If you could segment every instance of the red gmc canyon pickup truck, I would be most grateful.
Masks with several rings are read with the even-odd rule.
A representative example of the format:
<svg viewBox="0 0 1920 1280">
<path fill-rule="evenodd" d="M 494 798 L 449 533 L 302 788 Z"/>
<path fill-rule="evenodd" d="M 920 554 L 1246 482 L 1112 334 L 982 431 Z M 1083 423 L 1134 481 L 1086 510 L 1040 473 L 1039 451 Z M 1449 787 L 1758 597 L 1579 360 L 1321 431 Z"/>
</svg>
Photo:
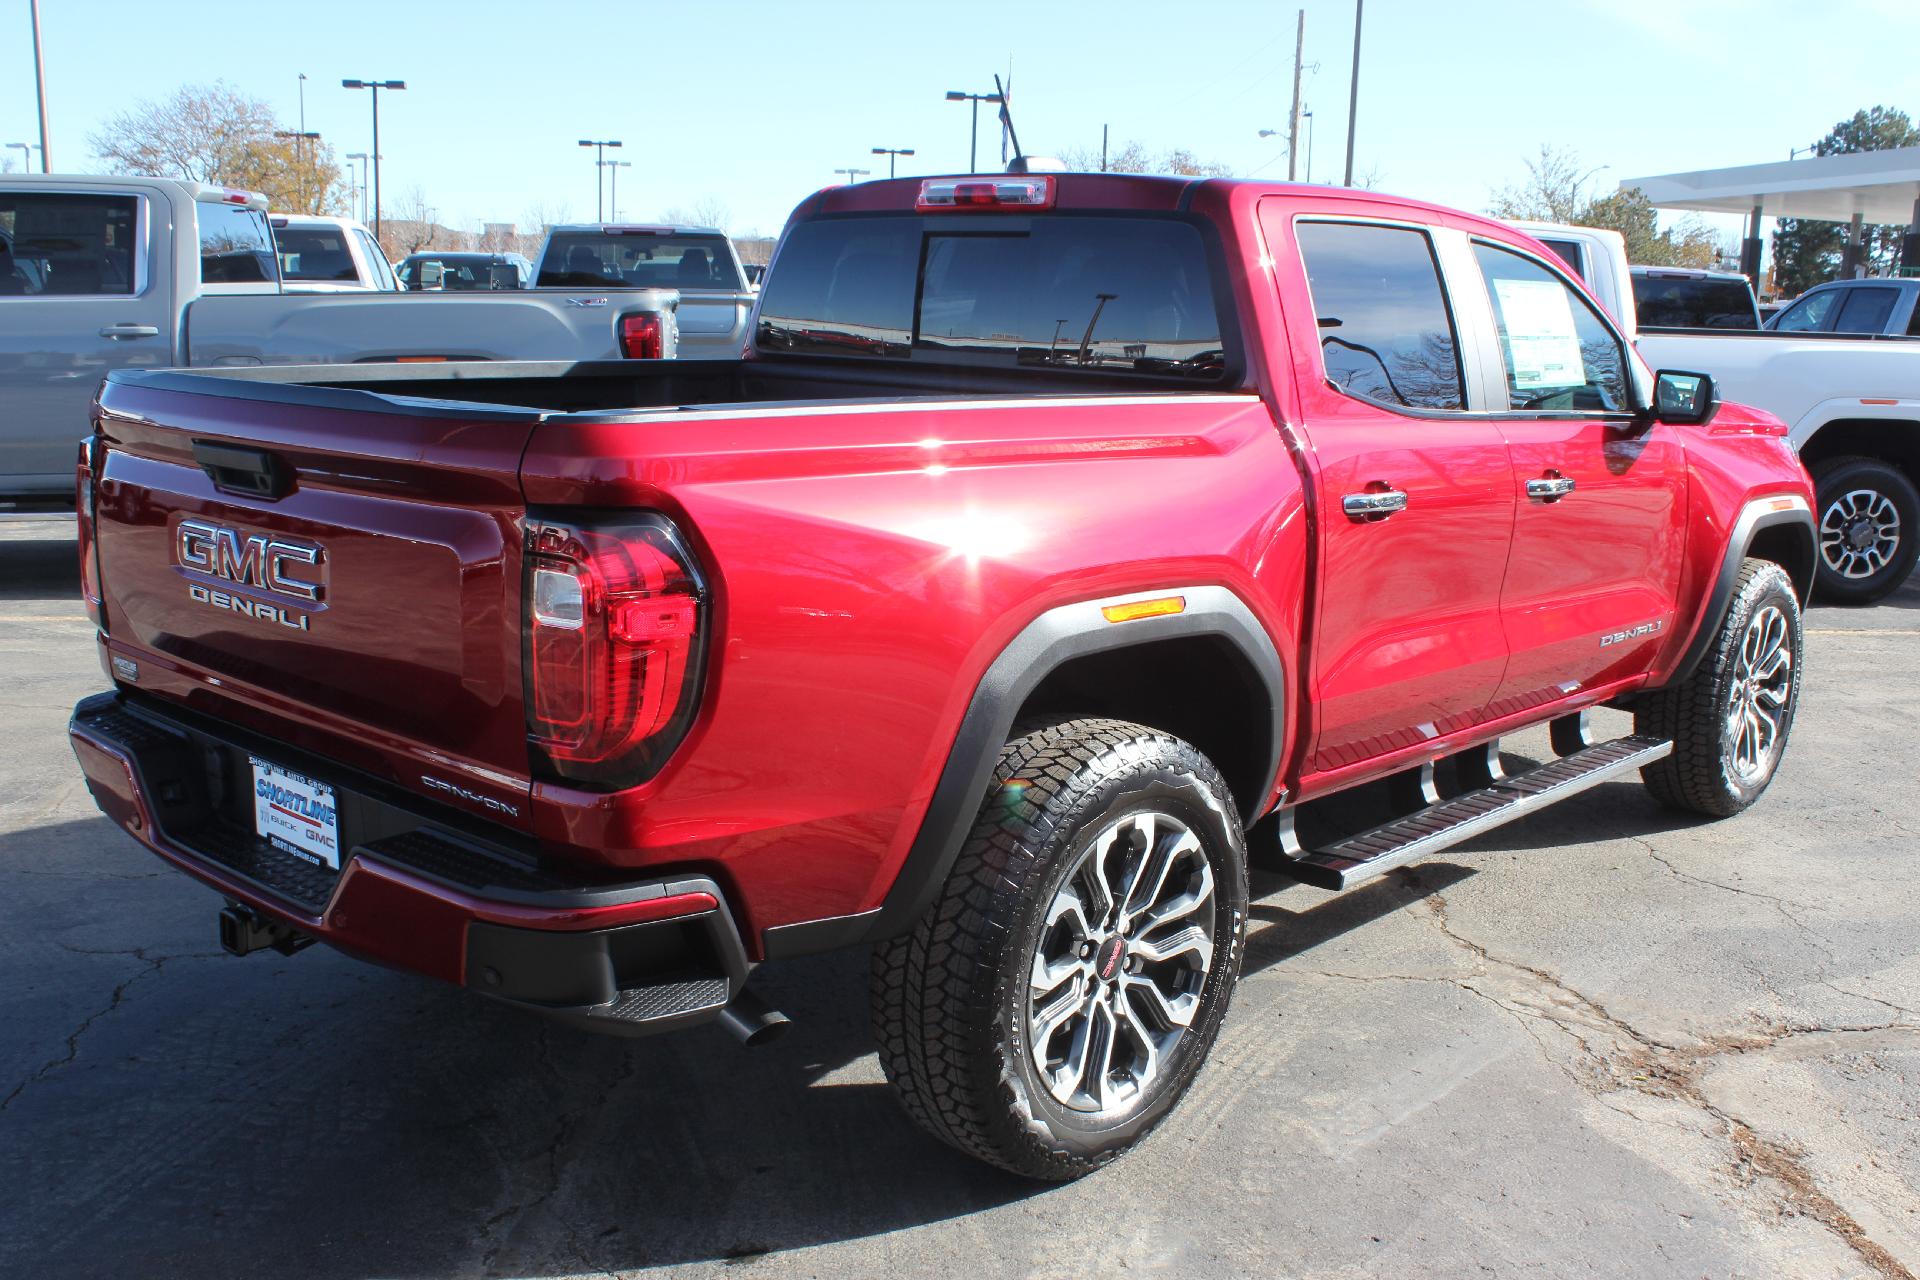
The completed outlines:
<svg viewBox="0 0 1920 1280">
<path fill-rule="evenodd" d="M 1186 1091 L 1219 1031 L 1242 958 L 1250 860 L 1337 891 L 1634 769 L 1663 803 L 1722 816 L 1751 805 L 1779 767 L 1800 692 L 1801 614 L 1816 556 L 1809 483 L 1774 418 L 1717 400 L 1707 377 L 1651 372 L 1551 252 L 1494 221 L 1378 194 L 1259 183 L 1068 174 L 869 182 L 806 199 L 783 234 L 743 359 L 539 368 L 492 365 L 115 373 L 104 386 L 78 471 L 84 585 L 112 689 L 75 707 L 71 741 L 99 806 L 153 852 L 220 891 L 230 951 L 319 941 L 592 1029 L 631 1035 L 715 1019 L 752 1039 L 780 1019 L 744 988 L 756 964 L 867 943 L 881 1063 L 918 1123 L 960 1149 L 1031 1177 L 1077 1177 L 1139 1141 Z M 1315 834 L 1320 799 L 1392 778 L 1367 830 Z M 1499 735 L 1550 721 L 1554 759 L 1508 776 Z M 1587 708 L 1630 706 L 1634 735 L 1591 741 Z"/>
</svg>

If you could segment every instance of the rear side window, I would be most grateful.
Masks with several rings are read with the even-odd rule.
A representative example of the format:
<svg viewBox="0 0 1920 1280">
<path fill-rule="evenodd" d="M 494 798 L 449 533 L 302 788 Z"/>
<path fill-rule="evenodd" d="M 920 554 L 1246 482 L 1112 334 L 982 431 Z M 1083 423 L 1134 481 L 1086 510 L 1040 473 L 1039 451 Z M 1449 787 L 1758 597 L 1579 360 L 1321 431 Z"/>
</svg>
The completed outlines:
<svg viewBox="0 0 1920 1280">
<path fill-rule="evenodd" d="M 344 231 L 332 228 L 284 228 L 275 232 L 282 274 L 284 280 L 338 283 L 358 283 L 358 275 Z"/>
<path fill-rule="evenodd" d="M 1326 376 L 1341 390 L 1356 397 L 1406 407 L 1459 410 L 1464 407 L 1457 341 L 1429 237 L 1415 229 L 1362 224 L 1303 222 L 1296 226 L 1312 296 Z"/>
<path fill-rule="evenodd" d="M 1631 278 L 1640 328 L 1726 329 L 1751 330 L 1759 328 L 1757 309 L 1750 287 L 1743 281 L 1696 277 L 1636 274 Z"/>
<path fill-rule="evenodd" d="M 1222 330 L 1204 244 L 1194 226 L 1174 219 L 1064 215 L 1032 218 L 968 216 L 963 219 L 914 217 L 828 219 L 800 225 L 791 233 L 765 283 L 756 340 L 762 350 L 1141 373 L 1211 380 L 1224 375 Z"/>
<path fill-rule="evenodd" d="M 135 290 L 137 205 L 136 197 L 55 193 L 11 193 L 0 193 L 0 296 L 91 296 L 132 294 Z"/>
<path fill-rule="evenodd" d="M 543 258 L 538 284 L 545 287 L 586 287 L 593 288 L 648 287 L 740 291 L 744 286 L 725 238 L 715 235 L 608 234 L 603 232 L 555 233 Z"/>
<path fill-rule="evenodd" d="M 241 284 L 274 283 L 278 280 L 275 244 L 266 214 L 242 207 L 201 202 L 196 205 L 199 224 L 201 282 L 205 284 Z"/>
<path fill-rule="evenodd" d="M 1543 239 L 1539 242 L 1555 254 L 1571 271 L 1585 279 L 1585 271 L 1581 247 L 1577 242 L 1555 239 Z"/>
<path fill-rule="evenodd" d="M 1899 294 L 1898 289 L 1887 287 L 1855 287 L 1845 291 L 1845 300 L 1832 327 L 1836 332 L 1867 334 L 1879 334 L 1884 332 Z"/>
<path fill-rule="evenodd" d="M 1630 408 L 1623 345 L 1584 298 L 1545 267 L 1521 255 L 1477 241 L 1473 247 L 1495 313 L 1500 349 L 1508 380 L 1510 409 L 1624 412 Z"/>
</svg>

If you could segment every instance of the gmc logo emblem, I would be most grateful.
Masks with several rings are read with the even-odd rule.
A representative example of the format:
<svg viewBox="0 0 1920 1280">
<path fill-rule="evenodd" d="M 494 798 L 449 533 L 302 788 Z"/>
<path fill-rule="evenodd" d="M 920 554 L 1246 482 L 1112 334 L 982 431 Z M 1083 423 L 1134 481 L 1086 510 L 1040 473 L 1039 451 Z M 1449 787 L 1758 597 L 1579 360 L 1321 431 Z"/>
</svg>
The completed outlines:
<svg viewBox="0 0 1920 1280">
<path fill-rule="evenodd" d="M 183 520 L 176 529 L 175 562 L 189 571 L 264 590 L 306 603 L 319 603 L 324 593 L 323 550 L 319 545 L 256 533 L 246 533 L 200 520 Z"/>
</svg>

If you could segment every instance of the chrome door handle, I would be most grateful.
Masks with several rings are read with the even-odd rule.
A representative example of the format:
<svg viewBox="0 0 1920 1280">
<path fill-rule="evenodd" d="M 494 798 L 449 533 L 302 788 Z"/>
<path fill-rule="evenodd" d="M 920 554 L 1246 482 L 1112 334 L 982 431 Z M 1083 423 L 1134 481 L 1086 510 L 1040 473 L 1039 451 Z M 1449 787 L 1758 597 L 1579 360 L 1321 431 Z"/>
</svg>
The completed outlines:
<svg viewBox="0 0 1920 1280">
<path fill-rule="evenodd" d="M 1392 489 L 1385 489 L 1345 495 L 1342 502 L 1343 511 L 1349 518 L 1358 522 L 1370 522 L 1382 520 L 1406 508 L 1408 501 L 1407 493 Z"/>
<path fill-rule="evenodd" d="M 1575 480 L 1568 477 L 1554 475 L 1546 477 L 1528 480 L 1525 487 L 1528 497 L 1533 500 L 1545 503 L 1555 502 L 1573 492 L 1576 486 Z"/>
<path fill-rule="evenodd" d="M 123 339 L 155 337 L 159 336 L 160 331 L 158 327 L 151 325 L 127 323 L 106 326 L 99 330 L 99 335 L 105 338 L 117 340 Z"/>
</svg>

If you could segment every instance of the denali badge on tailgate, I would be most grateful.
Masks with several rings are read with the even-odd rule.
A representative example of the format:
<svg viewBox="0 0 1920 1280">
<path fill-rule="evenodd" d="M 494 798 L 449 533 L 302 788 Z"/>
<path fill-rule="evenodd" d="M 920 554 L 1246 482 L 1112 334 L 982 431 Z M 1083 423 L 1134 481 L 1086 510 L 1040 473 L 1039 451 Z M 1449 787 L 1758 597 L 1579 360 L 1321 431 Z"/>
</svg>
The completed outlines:
<svg viewBox="0 0 1920 1280">
<path fill-rule="evenodd" d="M 188 584 L 191 599 L 262 621 L 304 631 L 309 628 L 310 614 L 292 612 L 279 603 L 257 598 L 252 592 L 267 592 L 311 606 L 319 606 L 325 591 L 324 551 L 321 545 L 258 533 L 245 533 L 203 520 L 181 520 L 176 532 L 173 555 L 178 566 L 188 573 L 232 582 L 243 590 L 232 592 L 196 583 Z"/>
</svg>

